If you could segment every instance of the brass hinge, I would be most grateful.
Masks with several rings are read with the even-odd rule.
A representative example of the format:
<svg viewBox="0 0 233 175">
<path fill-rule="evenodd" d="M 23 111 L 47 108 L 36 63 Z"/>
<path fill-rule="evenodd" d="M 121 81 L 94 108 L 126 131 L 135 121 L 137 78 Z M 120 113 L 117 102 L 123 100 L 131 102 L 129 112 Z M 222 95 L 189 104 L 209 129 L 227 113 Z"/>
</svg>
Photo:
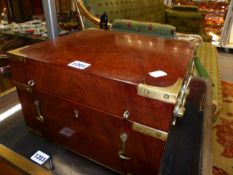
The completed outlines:
<svg viewBox="0 0 233 175">
<path fill-rule="evenodd" d="M 134 122 L 132 126 L 132 130 L 136 131 L 145 135 L 153 137 L 160 140 L 165 141 L 167 140 L 168 133 L 167 132 L 152 128 L 138 123 Z"/>
<path fill-rule="evenodd" d="M 146 97 L 157 100 L 168 103 L 175 104 L 177 100 L 177 97 L 182 86 L 183 80 L 182 78 L 178 78 L 174 85 L 167 87 L 160 87 L 143 84 L 139 84 L 137 90 L 137 94 L 141 96 Z"/>
</svg>

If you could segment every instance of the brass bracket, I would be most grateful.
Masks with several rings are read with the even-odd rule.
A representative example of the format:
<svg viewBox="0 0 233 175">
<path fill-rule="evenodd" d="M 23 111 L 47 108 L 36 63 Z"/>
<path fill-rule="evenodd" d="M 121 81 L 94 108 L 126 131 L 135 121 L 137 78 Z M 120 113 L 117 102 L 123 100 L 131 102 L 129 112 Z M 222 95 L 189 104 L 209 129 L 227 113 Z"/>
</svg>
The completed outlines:
<svg viewBox="0 0 233 175">
<path fill-rule="evenodd" d="M 167 139 L 168 134 L 167 132 L 152 128 L 138 123 L 134 122 L 132 126 L 132 130 L 143 134 L 149 136 L 150 136 L 163 141 L 165 142 Z"/>
<path fill-rule="evenodd" d="M 146 97 L 157 100 L 167 103 L 175 104 L 177 100 L 177 97 L 182 86 L 183 80 L 182 78 L 178 78 L 174 85 L 167 87 L 159 87 L 143 84 L 139 84 L 137 90 L 137 94 L 141 96 Z"/>
</svg>

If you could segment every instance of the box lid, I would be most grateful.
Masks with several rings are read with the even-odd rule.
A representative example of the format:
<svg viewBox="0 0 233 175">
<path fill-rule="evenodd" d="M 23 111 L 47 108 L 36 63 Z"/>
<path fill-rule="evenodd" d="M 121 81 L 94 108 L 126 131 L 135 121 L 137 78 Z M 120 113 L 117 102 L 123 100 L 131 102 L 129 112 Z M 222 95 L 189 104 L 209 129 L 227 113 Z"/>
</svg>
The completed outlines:
<svg viewBox="0 0 233 175">
<path fill-rule="evenodd" d="M 178 77 L 183 77 L 190 61 L 193 57 L 194 53 L 193 45 L 185 41 L 181 41 L 173 39 L 167 39 L 156 37 L 146 36 L 126 33 L 122 33 L 100 30 L 89 30 L 82 32 L 78 32 L 68 35 L 60 37 L 54 40 L 39 43 L 30 46 L 19 51 L 26 58 L 57 65 L 66 67 L 69 69 L 73 69 L 77 71 L 85 71 L 85 73 L 95 75 L 102 77 L 126 82 L 132 84 L 136 84 L 143 83 L 158 86 L 168 86 L 172 85 L 177 81 Z M 87 68 L 81 69 L 68 66 L 67 65 L 75 61 L 79 61 L 90 64 Z"/>
</svg>

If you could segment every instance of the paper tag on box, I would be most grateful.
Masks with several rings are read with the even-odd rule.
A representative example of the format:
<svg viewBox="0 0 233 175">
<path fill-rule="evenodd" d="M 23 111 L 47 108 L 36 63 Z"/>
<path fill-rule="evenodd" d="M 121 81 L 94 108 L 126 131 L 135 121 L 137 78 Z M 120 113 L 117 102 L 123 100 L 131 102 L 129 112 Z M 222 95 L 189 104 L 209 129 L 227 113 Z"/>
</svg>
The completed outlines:
<svg viewBox="0 0 233 175">
<path fill-rule="evenodd" d="M 159 70 L 159 71 L 150 72 L 149 75 L 155 78 L 166 76 L 167 76 L 167 73 L 163 71 Z"/>
<path fill-rule="evenodd" d="M 50 157 L 50 156 L 46 154 L 41 151 L 38 150 L 32 157 L 31 155 L 31 160 L 32 160 L 40 165 L 41 165 L 47 161 Z"/>
<path fill-rule="evenodd" d="M 76 61 L 69 63 L 68 66 L 73 67 L 77 69 L 79 69 L 83 70 L 90 66 L 91 64 L 80 61 Z"/>
</svg>

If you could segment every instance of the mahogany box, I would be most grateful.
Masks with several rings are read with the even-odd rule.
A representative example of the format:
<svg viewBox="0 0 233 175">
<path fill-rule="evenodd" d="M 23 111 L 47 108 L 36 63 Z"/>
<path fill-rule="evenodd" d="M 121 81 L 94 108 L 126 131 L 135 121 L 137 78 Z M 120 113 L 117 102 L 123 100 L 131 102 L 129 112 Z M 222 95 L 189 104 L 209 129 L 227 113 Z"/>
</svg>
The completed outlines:
<svg viewBox="0 0 233 175">
<path fill-rule="evenodd" d="M 9 55 L 14 82 L 18 92 L 26 124 L 31 130 L 54 142 L 63 146 L 87 158 L 121 173 L 136 174 L 140 175 L 144 174 L 148 175 L 158 173 L 162 156 L 170 127 L 176 124 L 176 120 L 184 115 L 186 100 L 189 95 L 189 89 L 195 48 L 191 43 L 184 41 L 117 32 L 97 30 L 88 30 L 90 31 L 79 32 L 60 37 L 54 40 L 47 41 L 10 51 Z"/>
</svg>

